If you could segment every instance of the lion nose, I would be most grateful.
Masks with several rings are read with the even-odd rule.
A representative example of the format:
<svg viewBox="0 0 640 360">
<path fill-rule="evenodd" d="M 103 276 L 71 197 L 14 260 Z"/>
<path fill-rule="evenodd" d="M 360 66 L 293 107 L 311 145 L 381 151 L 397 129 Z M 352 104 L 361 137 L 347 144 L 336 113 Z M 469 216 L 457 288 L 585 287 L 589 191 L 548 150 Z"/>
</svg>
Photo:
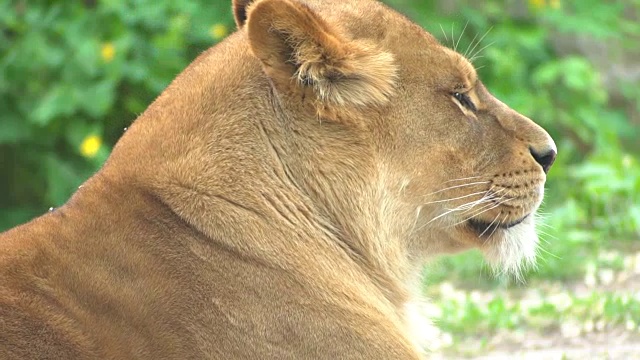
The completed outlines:
<svg viewBox="0 0 640 360">
<path fill-rule="evenodd" d="M 537 163 L 539 163 L 542 167 L 544 172 L 547 173 L 554 162 L 556 158 L 557 154 L 557 150 L 554 146 L 550 146 L 542 149 L 536 149 L 533 147 L 529 148 L 531 154 Z"/>
</svg>

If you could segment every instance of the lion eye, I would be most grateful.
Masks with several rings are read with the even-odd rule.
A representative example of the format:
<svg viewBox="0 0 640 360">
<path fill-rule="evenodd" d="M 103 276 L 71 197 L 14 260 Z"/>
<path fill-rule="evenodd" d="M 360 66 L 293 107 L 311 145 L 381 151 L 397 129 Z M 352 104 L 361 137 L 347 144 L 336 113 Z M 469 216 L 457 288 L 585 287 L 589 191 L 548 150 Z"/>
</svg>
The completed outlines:
<svg viewBox="0 0 640 360">
<path fill-rule="evenodd" d="M 474 112 L 477 110 L 474 104 L 471 99 L 467 94 L 458 92 L 453 92 L 453 97 L 464 107 Z"/>
</svg>

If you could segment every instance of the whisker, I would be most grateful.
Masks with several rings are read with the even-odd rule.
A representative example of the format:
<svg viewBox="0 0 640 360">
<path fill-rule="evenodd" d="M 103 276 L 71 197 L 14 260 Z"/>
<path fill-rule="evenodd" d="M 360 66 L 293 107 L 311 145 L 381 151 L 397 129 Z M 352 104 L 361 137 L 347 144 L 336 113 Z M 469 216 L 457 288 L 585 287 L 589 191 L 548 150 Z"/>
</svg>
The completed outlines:
<svg viewBox="0 0 640 360">
<path fill-rule="evenodd" d="M 465 214 L 474 209 L 474 213 L 462 220 L 450 226 L 454 227 L 460 224 L 464 223 L 477 216 L 498 206 L 489 200 L 487 200 L 483 206 L 479 208 L 473 209 L 474 208 L 473 207 L 468 209 L 468 210 L 462 213 Z"/>
<path fill-rule="evenodd" d="M 540 251 L 547 255 L 559 260 L 562 260 L 562 258 L 557 255 L 552 253 L 544 248 L 545 247 L 539 246 L 538 247 L 538 251 Z"/>
<path fill-rule="evenodd" d="M 477 210 L 482 210 L 486 208 L 486 207 L 490 207 L 494 205 L 495 202 L 498 202 L 502 200 L 502 197 L 497 197 L 496 198 L 495 193 L 489 193 L 481 199 L 476 202 L 469 203 L 470 206 L 466 207 L 466 210 L 461 214 L 465 214 L 472 210 L 474 207 L 479 205 L 484 204 L 480 209 L 474 209 Z"/>
<path fill-rule="evenodd" d="M 426 223 L 418 228 L 417 230 L 421 230 L 422 229 L 433 222 L 453 212 L 459 211 L 463 210 L 468 211 L 467 207 L 471 205 L 471 209 L 476 204 L 484 199 L 484 197 L 480 199 L 479 200 L 463 204 L 459 206 L 452 209 L 448 209 L 443 213 L 437 216 L 430 220 Z M 487 201 L 489 200 L 484 200 Z"/>
<path fill-rule="evenodd" d="M 476 201 L 467 203 L 462 206 L 458 207 L 459 210 L 462 210 L 462 215 L 463 215 L 474 209 L 476 206 L 484 204 L 483 207 L 488 205 L 493 199 L 491 198 L 485 197 L 487 198 L 482 198 Z"/>
<path fill-rule="evenodd" d="M 467 21 L 454 47 L 454 51 L 457 51 L 457 48 L 462 38 L 467 27 L 469 23 L 469 21 Z"/>
<path fill-rule="evenodd" d="M 499 226 L 497 224 L 488 236 L 487 238 L 491 238 Z M 508 214 L 504 214 L 504 218 L 502 221 L 503 223 L 505 219 L 506 221 L 507 215 Z M 498 217 L 500 215 L 499 213 Z"/>
<path fill-rule="evenodd" d="M 447 36 L 446 32 L 445 32 L 443 27 L 441 23 L 440 26 L 440 27 L 445 38 L 445 43 L 449 41 Z"/>
<path fill-rule="evenodd" d="M 546 246 L 550 246 L 549 240 L 548 242 L 547 240 L 540 237 L 540 236 L 538 237 L 539 243 L 539 247 Z"/>
<path fill-rule="evenodd" d="M 469 44 L 469 45 L 463 55 L 466 58 L 469 52 L 469 50 L 474 43 L 479 33 L 476 33 L 476 34 L 473 38 Z"/>
<path fill-rule="evenodd" d="M 545 222 L 546 218 L 536 215 L 538 214 L 534 214 L 534 217 L 536 221 L 536 231 L 541 233 L 545 232 L 541 229 L 544 228 L 555 231 L 555 227 Z M 557 240 L 557 238 L 551 234 L 549 233 L 544 233 L 547 235 Z"/>
<path fill-rule="evenodd" d="M 478 52 L 474 53 L 474 51 L 476 48 L 489 33 L 492 29 L 493 27 L 492 25 L 485 33 L 477 42 L 470 51 L 469 53 L 472 54 L 476 55 L 477 53 Z M 470 57 L 473 58 L 473 56 Z"/>
<path fill-rule="evenodd" d="M 479 236 L 480 237 L 482 237 L 492 226 L 499 217 L 500 217 L 501 213 L 498 213 L 494 219 L 485 229 Z M 490 235 L 487 237 L 491 237 L 491 234 L 493 234 L 493 230 Z M 496 229 L 498 227 L 497 223 L 496 225 Z M 495 229 L 494 230 L 495 232 Z"/>
<path fill-rule="evenodd" d="M 468 217 L 465 221 L 467 221 L 484 213 L 498 207 L 513 199 L 508 199 L 500 200 L 499 199 L 497 203 L 493 203 L 486 205 L 482 208 L 477 211 L 473 214 Z"/>
<path fill-rule="evenodd" d="M 451 38 L 452 42 L 451 45 L 453 48 L 454 44 L 454 25 L 452 22 L 451 27 Z M 454 50 L 455 52 L 455 47 Z"/>
<path fill-rule="evenodd" d="M 539 228 L 536 225 L 536 232 L 540 234 L 542 234 L 553 240 L 559 240 L 558 237 L 557 237 L 551 233 L 548 232 L 544 230 Z"/>
<path fill-rule="evenodd" d="M 437 200 L 425 203 L 423 206 L 425 205 L 429 205 L 429 204 L 445 202 L 456 200 L 469 197 L 487 192 L 485 191 L 479 191 L 481 192 L 477 192 L 466 195 L 461 196 L 453 198 L 441 200 Z"/>
<path fill-rule="evenodd" d="M 460 181 L 474 179 L 481 178 L 485 176 L 472 176 L 470 177 L 461 178 L 450 180 L 445 181 L 444 183 L 447 183 L 456 181 Z"/>
<path fill-rule="evenodd" d="M 455 226 L 472 218 L 503 204 L 512 199 L 505 199 L 501 196 L 497 196 L 506 189 L 499 189 L 495 192 L 491 188 L 483 193 L 486 193 L 479 199 L 462 204 L 453 208 L 449 209 L 438 215 L 419 227 L 414 227 L 414 231 L 418 231 L 424 228 L 430 224 L 454 212 L 461 212 L 465 214 L 472 210 L 476 211 L 471 216 L 460 222 L 456 223 L 451 226 Z M 449 201 L 480 194 L 484 192 L 478 192 L 476 193 L 470 194 L 451 199 L 434 201 L 430 203 Z M 471 185 L 469 184 L 457 185 L 456 187 Z M 479 209 L 475 208 L 479 205 L 483 206 Z M 438 190 L 440 192 L 448 189 Z"/>
<path fill-rule="evenodd" d="M 551 230 L 555 230 L 555 227 L 552 226 L 543 222 L 538 222 L 537 224 L 536 222 L 536 227 L 544 227 Z"/>
<path fill-rule="evenodd" d="M 557 237 L 551 234 L 539 229 L 536 229 L 536 232 L 539 234 L 541 234 L 550 238 L 557 241 L 558 240 L 560 240 Z M 543 240 L 547 242 L 548 244 L 549 242 L 545 239 Z M 540 239 L 542 240 L 544 239 Z"/>
<path fill-rule="evenodd" d="M 455 209 L 451 209 L 437 216 L 428 222 L 419 229 L 421 229 L 428 225 L 434 221 L 446 215 L 456 211 L 459 211 L 458 208 L 453 208 Z"/>
<path fill-rule="evenodd" d="M 500 192 L 505 190 L 503 189 L 499 189 L 499 191 L 493 192 L 492 193 L 491 189 L 485 192 L 487 193 L 480 199 L 476 201 L 473 201 L 462 205 L 458 207 L 461 208 L 465 208 L 465 211 L 463 213 L 467 212 L 476 206 L 484 203 L 488 203 L 494 200 L 496 200 L 496 195 Z"/>
<path fill-rule="evenodd" d="M 505 202 L 500 202 L 502 199 L 501 197 L 497 200 L 499 203 L 496 204 L 492 202 L 493 198 L 489 198 L 484 201 L 479 203 L 472 206 L 461 214 L 465 214 L 472 210 L 472 209 L 476 211 L 469 216 L 464 219 L 449 226 L 450 227 L 454 227 L 461 224 L 466 222 L 475 217 L 483 213 L 501 205 L 501 204 Z M 475 209 L 472 207 L 485 203 L 482 207 Z"/>
<path fill-rule="evenodd" d="M 471 57 L 470 62 L 472 62 L 476 59 L 478 58 L 478 54 L 482 52 L 483 50 L 492 45 L 496 42 L 494 41 L 490 43 L 481 48 Z"/>
<path fill-rule="evenodd" d="M 495 199 L 489 197 L 485 197 L 485 198 L 480 199 L 476 202 L 472 202 L 468 203 L 461 207 L 460 206 L 460 210 L 465 210 L 461 213 L 464 214 L 470 211 L 479 205 L 488 206 L 491 201 Z"/>
<path fill-rule="evenodd" d="M 424 195 L 425 197 L 440 193 L 448 190 L 465 187 L 475 185 L 486 184 L 491 182 L 489 181 L 483 181 L 481 182 L 474 182 L 465 184 L 457 185 L 445 188 L 428 194 Z"/>
</svg>

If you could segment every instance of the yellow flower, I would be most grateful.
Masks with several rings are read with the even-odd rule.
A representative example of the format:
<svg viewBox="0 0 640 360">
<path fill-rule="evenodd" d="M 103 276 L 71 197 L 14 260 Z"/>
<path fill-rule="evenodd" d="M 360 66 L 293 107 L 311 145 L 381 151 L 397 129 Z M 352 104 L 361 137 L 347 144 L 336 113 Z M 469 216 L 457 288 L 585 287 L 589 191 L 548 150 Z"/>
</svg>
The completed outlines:
<svg viewBox="0 0 640 360">
<path fill-rule="evenodd" d="M 533 8 L 538 9 L 545 7 L 546 3 L 546 1 L 544 0 L 529 0 L 529 3 Z"/>
<path fill-rule="evenodd" d="M 101 52 L 101 56 L 103 60 L 107 63 L 112 61 L 115 55 L 115 49 L 114 45 L 110 42 L 109 42 L 102 44 Z"/>
<path fill-rule="evenodd" d="M 227 26 L 219 23 L 214 25 L 210 28 L 209 33 L 215 40 L 219 40 L 223 38 L 227 35 L 228 31 Z"/>
<path fill-rule="evenodd" d="M 550 0 L 550 7 L 554 9 L 559 9 L 561 4 L 560 0 Z"/>
<path fill-rule="evenodd" d="M 83 140 L 80 146 L 80 152 L 84 157 L 91 158 L 95 156 L 100 148 L 102 143 L 102 139 L 96 135 L 89 135 Z"/>
</svg>

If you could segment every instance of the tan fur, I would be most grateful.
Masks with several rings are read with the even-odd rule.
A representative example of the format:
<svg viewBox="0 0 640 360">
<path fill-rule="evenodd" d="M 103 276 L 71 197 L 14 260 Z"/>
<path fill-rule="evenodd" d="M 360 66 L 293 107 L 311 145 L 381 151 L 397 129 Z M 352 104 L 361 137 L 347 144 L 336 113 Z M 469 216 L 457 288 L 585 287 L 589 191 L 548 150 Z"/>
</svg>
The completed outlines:
<svg viewBox="0 0 640 360">
<path fill-rule="evenodd" d="M 84 184 L 63 207 L 0 235 L 0 359 L 200 359 L 415 359 L 421 357 L 415 323 L 409 318 L 423 261 L 438 254 L 479 247 L 502 270 L 514 272 L 536 252 L 532 215 L 516 226 L 515 222 L 538 209 L 546 175 L 532 154 L 555 156 L 555 145 L 543 129 L 494 98 L 479 81 L 470 63 L 399 14 L 372 0 L 258 0 L 233 3 L 239 31 L 195 60 L 133 124 L 114 149 L 104 168 Z M 458 91 L 471 97 L 478 111 L 462 106 L 453 95 Z M 504 225 L 484 235 L 474 223 Z"/>
</svg>

